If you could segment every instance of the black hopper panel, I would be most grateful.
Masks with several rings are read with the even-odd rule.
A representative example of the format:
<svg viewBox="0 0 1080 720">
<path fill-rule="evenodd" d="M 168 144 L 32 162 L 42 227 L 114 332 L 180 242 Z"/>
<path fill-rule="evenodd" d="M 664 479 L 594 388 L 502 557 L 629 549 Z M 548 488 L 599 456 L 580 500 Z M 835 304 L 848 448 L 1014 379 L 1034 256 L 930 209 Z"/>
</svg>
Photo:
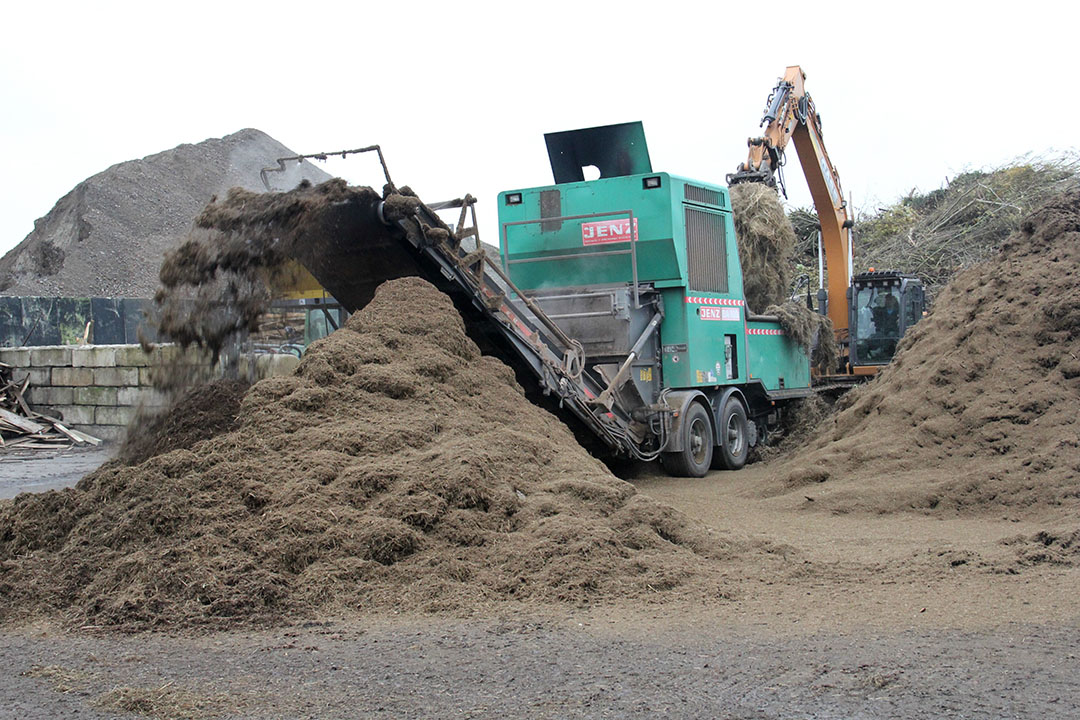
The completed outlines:
<svg viewBox="0 0 1080 720">
<path fill-rule="evenodd" d="M 555 183 L 559 184 L 584 181 L 583 168 L 590 166 L 598 168 L 601 178 L 605 178 L 650 173 L 652 169 L 642 122 L 634 122 L 544 134 Z"/>
</svg>

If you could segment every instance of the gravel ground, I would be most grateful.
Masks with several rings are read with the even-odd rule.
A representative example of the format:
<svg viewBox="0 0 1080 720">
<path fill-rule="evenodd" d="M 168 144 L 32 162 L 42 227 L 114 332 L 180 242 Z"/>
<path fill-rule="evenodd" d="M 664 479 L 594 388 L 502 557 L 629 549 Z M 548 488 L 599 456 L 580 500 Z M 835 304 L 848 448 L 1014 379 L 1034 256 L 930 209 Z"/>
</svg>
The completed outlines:
<svg viewBox="0 0 1080 720">
<path fill-rule="evenodd" d="M 29 451 L 0 451 L 0 499 L 12 498 L 23 492 L 39 492 L 73 486 L 85 475 L 98 467 L 115 452 L 115 446 L 105 445 L 97 448 Z"/>
<path fill-rule="evenodd" d="M 1015 624 L 981 632 L 950 631 L 778 633 L 774 629 L 695 626 L 656 628 L 643 620 L 613 624 L 592 616 L 541 620 L 386 620 L 318 625 L 266 632 L 190 638 L 161 636 L 117 637 L 69 636 L 39 627 L 0 633 L 6 661 L 0 671 L 0 718 L 114 717 L 125 706 L 150 717 L 307 718 L 407 717 L 411 718 L 482 717 L 865 718 L 888 717 L 1004 718 L 1008 717 L 1071 718 L 1080 715 L 1079 628 Z"/>
<path fill-rule="evenodd" d="M 716 527 L 731 527 L 781 543 L 806 570 L 779 577 L 746 565 L 732 566 L 732 595 L 706 608 L 628 603 L 605 609 L 534 608 L 472 618 L 363 616 L 265 631 L 202 635 L 115 635 L 88 628 L 73 633 L 48 623 L 0 629 L 0 718 L 161 718 L 574 717 L 875 718 L 880 717 L 1071 718 L 1080 716 L 1080 601 L 1080 568 L 1068 564 L 1013 569 L 1001 537 L 1034 531 L 1039 524 L 982 518 L 868 517 L 805 513 L 779 499 L 760 499 L 753 491 L 762 470 L 752 467 L 738 474 L 718 473 L 698 481 L 646 475 L 635 480 L 640 489 Z M 19 491 L 70 485 L 109 456 L 101 450 L 63 453 L 54 458 L 0 456 L 0 492 L 7 498 Z M 948 560 L 960 551 L 973 560 L 953 568 Z"/>
</svg>

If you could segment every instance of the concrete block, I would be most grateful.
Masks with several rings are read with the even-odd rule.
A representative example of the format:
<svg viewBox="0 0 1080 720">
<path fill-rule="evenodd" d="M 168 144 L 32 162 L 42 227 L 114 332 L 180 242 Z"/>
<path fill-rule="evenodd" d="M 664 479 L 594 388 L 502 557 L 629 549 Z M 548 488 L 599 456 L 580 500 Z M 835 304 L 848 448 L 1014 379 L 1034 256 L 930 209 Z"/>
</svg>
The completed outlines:
<svg viewBox="0 0 1080 720">
<path fill-rule="evenodd" d="M 0 361 L 17 368 L 26 368 L 30 366 L 30 348 L 0 348 Z"/>
<path fill-rule="evenodd" d="M 213 355 L 210 351 L 193 345 L 188 347 L 183 352 L 183 359 L 186 364 L 199 365 L 203 365 L 208 366 L 212 364 Z"/>
<path fill-rule="evenodd" d="M 255 381 L 269 377 L 280 376 L 292 374 L 299 362 L 299 358 L 290 354 L 263 354 L 255 356 L 254 370 L 251 376 Z M 249 377 L 248 370 L 248 359 L 246 356 L 239 359 L 239 377 Z"/>
<path fill-rule="evenodd" d="M 94 416 L 95 423 L 98 425 L 112 425 L 127 426 L 135 416 L 135 409 L 131 407 L 126 407 L 118 406 L 114 407 L 98 406 L 95 411 Z"/>
<path fill-rule="evenodd" d="M 146 353 L 140 345 L 124 345 L 116 347 L 115 352 L 116 366 L 133 367 L 146 367 L 152 365 L 155 360 L 155 353 Z"/>
<path fill-rule="evenodd" d="M 167 399 L 165 394 L 148 387 L 123 387 L 118 389 L 116 404 L 122 406 L 161 406 L 167 403 Z"/>
<path fill-rule="evenodd" d="M 44 346 L 40 347 L 30 348 L 30 365 L 37 366 L 61 367 L 70 366 L 72 357 L 71 352 L 73 348 L 62 346 Z"/>
<path fill-rule="evenodd" d="M 104 346 L 90 346 L 73 348 L 71 352 L 72 354 L 72 367 L 115 367 L 117 363 L 116 360 L 116 346 L 102 345 Z"/>
<path fill-rule="evenodd" d="M 131 370 L 138 370 L 139 385 L 145 387 L 152 387 L 157 386 L 159 380 L 165 380 L 168 386 L 185 386 L 198 384 L 217 377 L 211 373 L 209 366 L 175 365 L 165 367 L 131 368 Z"/>
<path fill-rule="evenodd" d="M 38 403 L 34 403 L 31 408 L 36 412 L 48 417 L 59 419 L 62 414 L 58 408 L 53 406 Z"/>
<path fill-rule="evenodd" d="M 174 360 L 179 352 L 179 347 L 171 343 L 155 345 L 149 357 L 149 365 L 158 365 L 165 364 Z"/>
<path fill-rule="evenodd" d="M 127 433 L 127 428 L 122 426 L 112 425 L 78 424 L 71 425 L 71 428 L 98 438 L 109 443 L 118 443 L 123 441 Z"/>
<path fill-rule="evenodd" d="M 93 424 L 95 421 L 95 408 L 91 406 L 68 405 L 66 406 L 54 406 L 53 409 L 62 415 L 62 419 L 65 423 L 78 424 Z"/>
<path fill-rule="evenodd" d="M 115 367 L 111 368 L 93 368 L 93 384 L 100 386 L 137 386 L 139 383 L 139 368 L 126 368 Z"/>
<path fill-rule="evenodd" d="M 53 367 L 51 374 L 51 384 L 54 386 L 79 386 L 83 387 L 95 384 L 94 369 L 88 368 Z"/>
<path fill-rule="evenodd" d="M 118 404 L 118 388 L 114 387 L 93 386 L 91 387 L 84 387 L 74 388 L 73 399 L 73 403 L 77 405 L 95 405 L 114 406 Z"/>
<path fill-rule="evenodd" d="M 29 396 L 28 401 L 33 405 L 48 405 L 53 406 L 72 405 L 74 401 L 73 398 L 73 392 L 74 388 L 69 387 L 40 386 L 36 387 L 31 386 L 28 393 Z"/>
<path fill-rule="evenodd" d="M 184 382 L 189 386 L 209 381 L 221 377 L 221 373 L 215 372 L 213 367 L 207 364 L 199 365 L 185 365 L 175 369 L 175 373 L 184 378 Z"/>
<path fill-rule="evenodd" d="M 150 364 L 155 365 L 174 363 L 200 365 L 209 364 L 212 354 L 207 350 L 194 345 L 182 348 L 174 344 L 162 344 L 155 347 L 150 359 Z"/>
<path fill-rule="evenodd" d="M 51 368 L 31 368 L 27 369 L 16 369 L 13 373 L 13 378 L 18 382 L 23 382 L 28 375 L 30 378 L 30 388 L 45 386 L 51 386 Z"/>
</svg>

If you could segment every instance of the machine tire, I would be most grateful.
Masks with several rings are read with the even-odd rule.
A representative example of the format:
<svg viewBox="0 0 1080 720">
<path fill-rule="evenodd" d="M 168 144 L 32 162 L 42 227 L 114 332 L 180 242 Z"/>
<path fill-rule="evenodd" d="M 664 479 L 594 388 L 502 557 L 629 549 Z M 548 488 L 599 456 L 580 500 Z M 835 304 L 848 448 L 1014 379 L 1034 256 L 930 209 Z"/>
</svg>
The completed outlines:
<svg viewBox="0 0 1080 720">
<path fill-rule="evenodd" d="M 714 449 L 713 442 L 714 436 L 710 413 L 699 402 L 692 402 L 687 409 L 680 425 L 683 450 L 677 452 L 665 453 L 663 457 L 664 465 L 670 475 L 687 477 L 703 477 L 709 470 L 712 462 Z"/>
<path fill-rule="evenodd" d="M 735 396 L 730 396 L 726 401 L 720 413 L 719 433 L 721 444 L 715 447 L 713 454 L 711 467 L 715 469 L 738 470 L 746 464 L 750 444 L 748 419 L 745 409 L 740 401 Z"/>
</svg>

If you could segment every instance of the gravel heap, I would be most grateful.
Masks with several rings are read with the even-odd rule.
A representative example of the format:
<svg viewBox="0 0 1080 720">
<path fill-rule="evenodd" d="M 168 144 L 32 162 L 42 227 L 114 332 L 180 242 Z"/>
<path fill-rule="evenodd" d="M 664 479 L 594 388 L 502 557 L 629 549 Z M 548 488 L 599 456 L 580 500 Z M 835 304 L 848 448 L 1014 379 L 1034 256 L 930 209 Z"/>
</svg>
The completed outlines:
<svg viewBox="0 0 1080 720">
<path fill-rule="evenodd" d="M 274 165 L 277 158 L 296 154 L 260 130 L 246 129 L 227 136 L 181 146 L 140 159 L 119 163 L 87 179 L 61 198 L 49 213 L 35 222 L 35 230 L 0 259 L 0 293 L 7 295 L 50 296 L 152 297 L 158 282 L 157 272 L 165 254 L 187 234 L 193 219 L 215 195 L 222 195 L 233 186 L 263 192 L 260 169 Z M 306 163 L 289 165 L 287 172 L 269 174 L 275 189 L 293 187 L 303 179 L 318 183 L 331 177 L 316 166 Z"/>
</svg>

